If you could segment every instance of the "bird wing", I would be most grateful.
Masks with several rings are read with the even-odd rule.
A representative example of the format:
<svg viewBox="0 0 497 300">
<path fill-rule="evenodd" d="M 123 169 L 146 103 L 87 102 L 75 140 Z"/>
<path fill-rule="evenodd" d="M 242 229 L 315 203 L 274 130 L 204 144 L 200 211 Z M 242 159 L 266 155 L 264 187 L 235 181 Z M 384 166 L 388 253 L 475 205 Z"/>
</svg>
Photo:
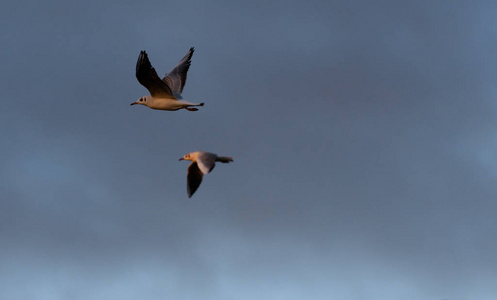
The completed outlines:
<svg viewBox="0 0 497 300">
<path fill-rule="evenodd" d="M 139 82 L 148 89 L 152 97 L 165 98 L 174 98 L 173 94 L 169 86 L 165 82 L 160 79 L 155 70 L 152 66 L 145 51 L 141 51 L 137 62 L 136 69 L 136 76 Z"/>
<path fill-rule="evenodd" d="M 190 198 L 195 192 L 198 188 L 200 184 L 202 181 L 203 175 L 202 171 L 198 168 L 198 164 L 196 162 L 192 162 L 188 168 L 187 175 L 187 189 L 188 197 Z"/>
<path fill-rule="evenodd" d="M 204 175 L 207 174 L 212 171 L 215 166 L 217 155 L 212 153 L 204 152 L 200 152 L 197 158 L 197 161 L 199 169 L 201 170 Z"/>
<path fill-rule="evenodd" d="M 172 70 L 166 74 L 162 80 L 169 86 L 173 93 L 173 95 L 178 99 L 182 99 L 181 95 L 187 78 L 187 73 L 191 64 L 191 58 L 195 49 L 192 47 L 188 52 Z"/>
</svg>

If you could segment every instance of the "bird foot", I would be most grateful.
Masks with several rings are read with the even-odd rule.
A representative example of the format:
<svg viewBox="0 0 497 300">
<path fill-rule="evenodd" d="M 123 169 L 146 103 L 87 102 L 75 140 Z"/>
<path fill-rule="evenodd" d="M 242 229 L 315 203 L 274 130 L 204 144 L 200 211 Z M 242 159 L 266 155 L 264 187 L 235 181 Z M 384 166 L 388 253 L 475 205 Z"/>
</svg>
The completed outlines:
<svg viewBox="0 0 497 300">
<path fill-rule="evenodd" d="M 198 109 L 197 108 L 185 107 L 186 110 L 191 111 L 198 111 Z"/>
</svg>

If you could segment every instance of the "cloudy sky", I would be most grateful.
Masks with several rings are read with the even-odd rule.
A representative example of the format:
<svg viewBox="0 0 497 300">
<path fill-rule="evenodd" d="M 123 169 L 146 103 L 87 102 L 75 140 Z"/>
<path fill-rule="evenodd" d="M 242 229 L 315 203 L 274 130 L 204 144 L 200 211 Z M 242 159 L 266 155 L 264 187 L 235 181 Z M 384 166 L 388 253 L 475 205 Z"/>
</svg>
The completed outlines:
<svg viewBox="0 0 497 300">
<path fill-rule="evenodd" d="M 193 1 L 4 1 L 0 6 L 1 71 L 0 80 L 3 102 L 0 112 L 0 299 L 80 300 L 183 299 L 249 300 L 336 299 L 479 300 L 494 299 L 497 292 L 497 104 L 497 30 L 495 1 Z M 135 65 L 139 52 L 145 49 L 160 76 L 170 70 L 193 45 L 196 50 L 183 96 L 190 101 L 207 103 L 197 112 L 163 112 L 129 104 L 149 92 L 135 80 Z M 177 159 L 197 149 L 234 157 L 234 164 L 216 166 L 190 200 L 186 196 L 186 163 Z"/>
</svg>

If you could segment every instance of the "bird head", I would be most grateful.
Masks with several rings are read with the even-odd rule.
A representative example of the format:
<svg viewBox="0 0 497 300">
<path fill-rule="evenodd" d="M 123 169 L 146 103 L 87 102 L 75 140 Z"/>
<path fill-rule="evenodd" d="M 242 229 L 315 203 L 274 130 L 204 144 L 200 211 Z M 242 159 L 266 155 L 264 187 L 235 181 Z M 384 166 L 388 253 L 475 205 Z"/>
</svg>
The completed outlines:
<svg viewBox="0 0 497 300">
<path fill-rule="evenodd" d="M 143 105 L 148 106 L 149 102 L 150 102 L 149 100 L 150 96 L 144 96 L 140 98 L 135 102 L 131 103 L 130 105 L 140 104 Z"/>
<path fill-rule="evenodd" d="M 180 157 L 179 161 L 186 160 L 194 161 L 196 158 L 195 154 L 194 156 L 195 153 L 189 153 L 185 154 L 181 159 Z"/>
</svg>

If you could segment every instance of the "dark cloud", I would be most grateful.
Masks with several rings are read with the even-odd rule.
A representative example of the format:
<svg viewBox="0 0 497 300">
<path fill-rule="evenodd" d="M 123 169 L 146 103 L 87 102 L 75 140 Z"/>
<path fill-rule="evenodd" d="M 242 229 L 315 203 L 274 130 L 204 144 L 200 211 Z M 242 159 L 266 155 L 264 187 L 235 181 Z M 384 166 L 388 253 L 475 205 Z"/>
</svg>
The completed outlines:
<svg viewBox="0 0 497 300">
<path fill-rule="evenodd" d="M 330 299 L 491 299 L 495 294 L 496 244 L 493 238 L 496 187 L 494 95 L 496 40 L 492 31 L 494 3 L 449 3 L 422 1 L 334 1 L 271 3 L 261 1 L 200 3 L 189 1 L 173 4 L 160 1 L 78 4 L 53 1 L 41 4 L 6 3 L 8 14 L 1 18 L 4 72 L 0 76 L 4 100 L 0 116 L 1 207 L 0 227 L 3 249 L 0 255 L 1 298 L 70 299 L 253 299 Z M 136 80 L 133 72 L 139 51 L 145 49 L 159 74 L 167 72 L 194 45 L 196 49 L 183 97 L 207 103 L 199 112 L 160 112 L 128 105 L 147 92 Z M 176 161 L 186 153 L 202 149 L 234 157 L 234 164 L 217 166 L 205 179 L 193 199 L 186 199 L 186 164 Z"/>
</svg>

